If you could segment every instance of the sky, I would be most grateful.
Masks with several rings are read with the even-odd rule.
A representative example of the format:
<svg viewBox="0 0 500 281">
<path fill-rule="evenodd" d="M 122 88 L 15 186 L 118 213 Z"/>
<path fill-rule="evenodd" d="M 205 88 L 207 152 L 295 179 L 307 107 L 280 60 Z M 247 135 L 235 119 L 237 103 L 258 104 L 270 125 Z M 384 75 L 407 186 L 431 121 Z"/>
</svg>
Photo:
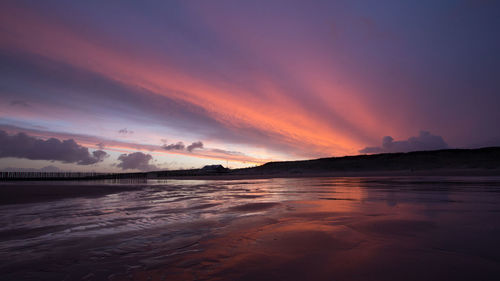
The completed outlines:
<svg viewBox="0 0 500 281">
<path fill-rule="evenodd" d="M 374 153 L 453 148 L 468 148 L 500 145 L 500 54 L 499 1 L 132 1 L 0 1 L 0 170 L 16 169 L 82 171 L 130 171 L 198 168 L 210 164 L 220 164 L 234 168 L 258 165 L 269 161 L 290 160 Z"/>
</svg>

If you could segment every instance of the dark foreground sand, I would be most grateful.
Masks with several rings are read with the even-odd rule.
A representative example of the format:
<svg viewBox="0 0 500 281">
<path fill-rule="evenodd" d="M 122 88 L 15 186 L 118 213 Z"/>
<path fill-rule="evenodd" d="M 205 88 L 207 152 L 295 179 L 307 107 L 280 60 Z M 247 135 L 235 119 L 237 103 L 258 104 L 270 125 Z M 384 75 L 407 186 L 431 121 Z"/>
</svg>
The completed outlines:
<svg viewBox="0 0 500 281">
<path fill-rule="evenodd" d="M 141 188 L 141 186 L 131 185 L 116 185 L 94 184 L 87 184 L 84 182 L 55 182 L 49 183 L 41 181 L 29 182 L 25 183 L 21 182 L 4 182 L 0 184 L 0 205 L 9 204 L 33 203 L 58 200 L 67 198 L 86 197 L 97 197 L 109 194 L 127 191 L 137 190 Z"/>
<path fill-rule="evenodd" d="M 68 196 L 37 203 L 0 205 L 0 280 L 280 280 L 500 280 L 500 184 L 497 178 L 376 178 L 291 178 L 235 181 L 171 181 L 163 185 L 139 186 L 75 186 L 85 197 L 76 197 L 63 186 L 51 187 L 49 193 L 66 192 Z M 25 191 L 29 198 L 33 198 L 33 191 Z M 43 190 L 42 185 L 33 190 Z"/>
</svg>

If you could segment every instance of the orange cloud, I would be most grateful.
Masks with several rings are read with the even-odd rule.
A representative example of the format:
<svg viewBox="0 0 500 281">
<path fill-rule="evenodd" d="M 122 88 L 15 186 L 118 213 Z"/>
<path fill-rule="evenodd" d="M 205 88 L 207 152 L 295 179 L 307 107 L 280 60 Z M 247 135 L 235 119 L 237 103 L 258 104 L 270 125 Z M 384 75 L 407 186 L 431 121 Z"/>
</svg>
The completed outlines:
<svg viewBox="0 0 500 281">
<path fill-rule="evenodd" d="M 205 109 L 211 117 L 223 124 L 229 129 L 235 131 L 253 128 L 266 133 L 280 143 L 301 150 L 305 148 L 312 155 L 342 155 L 354 153 L 364 144 L 360 138 L 350 133 L 350 128 L 357 127 L 364 129 L 374 127 L 367 110 L 355 102 L 354 98 L 349 98 L 350 93 L 339 93 L 333 100 L 340 101 L 340 107 L 326 97 L 322 97 L 325 105 L 343 116 L 351 115 L 349 128 L 338 126 L 330 120 L 320 118 L 297 102 L 290 99 L 284 90 L 270 82 L 258 81 L 260 91 L 266 94 L 266 99 L 259 98 L 250 91 L 218 81 L 211 81 L 179 71 L 174 64 L 164 59 L 159 61 L 147 56 L 128 53 L 101 38 L 94 38 L 78 34 L 69 27 L 27 9 L 11 8 L 3 12 L 0 22 L 2 26 L 9 26 L 10 33 L 3 36 L 1 47 L 14 49 L 37 54 L 95 72 L 126 85 L 146 89 L 151 92 L 198 106 Z M 329 85 L 308 80 L 310 89 L 315 93 L 334 91 Z"/>
</svg>

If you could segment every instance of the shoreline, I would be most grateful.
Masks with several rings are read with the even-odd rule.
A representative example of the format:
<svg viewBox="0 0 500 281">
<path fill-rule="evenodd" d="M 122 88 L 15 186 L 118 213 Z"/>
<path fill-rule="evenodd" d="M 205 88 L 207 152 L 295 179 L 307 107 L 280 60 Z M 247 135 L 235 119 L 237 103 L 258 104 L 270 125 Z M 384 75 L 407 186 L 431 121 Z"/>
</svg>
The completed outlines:
<svg viewBox="0 0 500 281">
<path fill-rule="evenodd" d="M 257 179 L 288 178 L 305 178 L 328 177 L 342 178 L 343 177 L 410 177 L 414 176 L 419 177 L 444 177 L 453 176 L 476 177 L 487 177 L 496 176 L 500 177 L 500 169 L 482 170 L 475 170 L 471 169 L 467 170 L 431 170 L 409 171 L 354 171 L 332 172 L 288 173 L 250 174 L 231 174 L 195 175 L 158 177 L 156 178 L 152 177 L 147 179 L 169 180 L 167 179 L 184 180 L 234 180 Z"/>
<path fill-rule="evenodd" d="M 24 183 L 35 185 L 38 183 L 45 183 L 52 182 L 60 184 L 71 182 L 78 183 L 101 182 L 108 184 L 125 182 L 136 183 L 143 183 L 147 180 L 235 180 L 258 179 L 287 178 L 306 178 L 329 177 L 339 178 L 346 177 L 447 177 L 452 176 L 475 177 L 492 177 L 496 176 L 500 177 L 500 169 L 441 169 L 437 170 L 415 170 L 411 171 L 407 170 L 356 171 L 309 172 L 299 172 L 257 173 L 243 173 L 238 171 L 223 173 L 206 173 L 183 175 L 175 175 L 157 176 L 155 172 L 139 173 L 144 176 L 139 180 L 125 178 L 121 179 L 81 178 L 72 179 L 56 178 L 26 178 L 0 179 L 0 187 L 16 183 L 20 185 Z"/>
<path fill-rule="evenodd" d="M 122 192 L 141 190 L 144 186 L 145 182 L 132 183 L 126 180 L 122 185 L 119 180 L 112 183 L 98 180 L 58 181 L 33 180 L 23 181 L 15 180 L 17 181 L 0 181 L 0 206 L 4 205 L 46 202 L 69 198 L 94 198 Z M 435 170 L 431 171 L 427 170 L 423 171 L 384 171 L 346 172 L 299 173 L 249 174 L 232 174 L 194 175 L 148 178 L 151 180 L 166 180 L 165 184 L 169 184 L 168 180 L 173 180 L 230 181 L 288 178 L 288 179 L 299 178 L 378 178 L 390 177 L 394 178 L 437 177 L 498 177 L 498 182 L 500 182 L 500 169 L 494 169 L 492 170 Z"/>
<path fill-rule="evenodd" d="M 53 183 L 41 181 L 35 182 L 11 182 L 0 184 L 0 206 L 5 205 L 47 202 L 70 198 L 94 198 L 116 193 L 139 190 L 144 187 L 137 185 L 123 185 L 119 186 L 115 185 L 97 184 L 74 184 L 71 182 L 62 183 L 64 182 Z"/>
</svg>

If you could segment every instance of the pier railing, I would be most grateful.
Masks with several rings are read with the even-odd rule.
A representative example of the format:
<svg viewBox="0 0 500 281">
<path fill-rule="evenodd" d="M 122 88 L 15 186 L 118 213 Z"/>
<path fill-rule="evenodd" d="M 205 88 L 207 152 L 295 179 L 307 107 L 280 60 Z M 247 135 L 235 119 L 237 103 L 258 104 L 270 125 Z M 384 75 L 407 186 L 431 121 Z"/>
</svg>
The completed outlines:
<svg viewBox="0 0 500 281">
<path fill-rule="evenodd" d="M 85 172 L 0 172 L 0 181 L 9 181 L 32 180 L 96 180 L 109 179 L 113 180 L 126 179 L 147 179 L 147 173 L 107 173 Z"/>
</svg>

